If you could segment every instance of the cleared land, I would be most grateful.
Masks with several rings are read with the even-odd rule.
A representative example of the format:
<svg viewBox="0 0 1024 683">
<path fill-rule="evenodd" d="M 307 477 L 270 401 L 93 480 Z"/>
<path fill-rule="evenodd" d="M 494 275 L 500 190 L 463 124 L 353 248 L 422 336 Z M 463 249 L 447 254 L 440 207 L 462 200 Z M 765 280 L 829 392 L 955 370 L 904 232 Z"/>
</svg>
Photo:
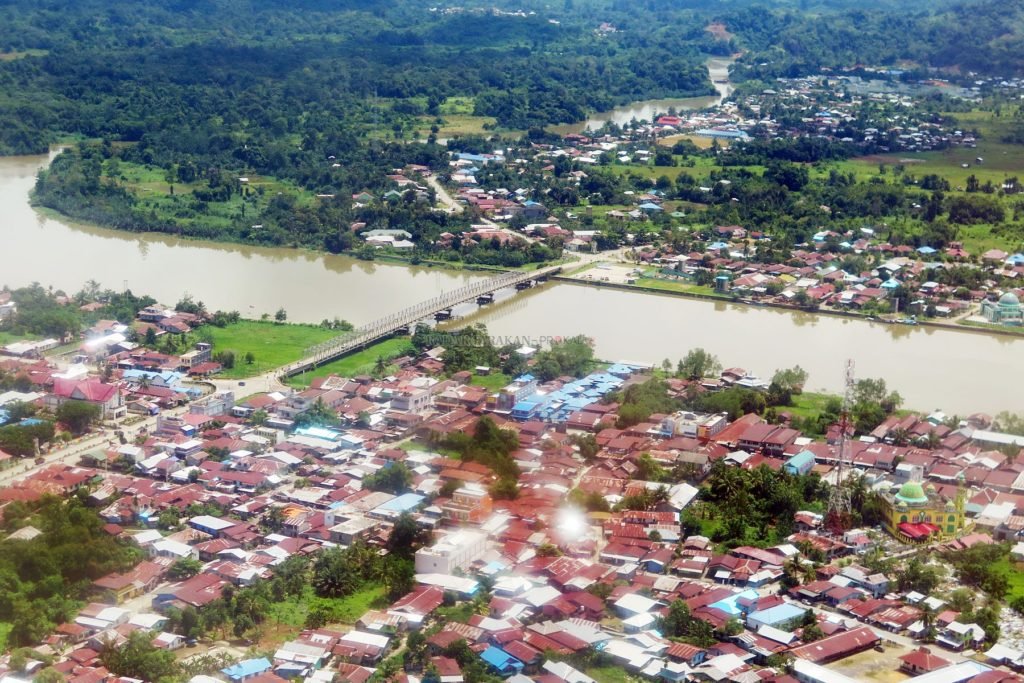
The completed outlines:
<svg viewBox="0 0 1024 683">
<path fill-rule="evenodd" d="M 344 377 L 351 377 L 359 375 L 370 374 L 374 371 L 378 358 L 384 358 L 386 362 L 413 351 L 412 345 L 407 337 L 399 337 L 385 340 L 345 357 L 319 367 L 312 371 L 290 378 L 288 384 L 295 387 L 304 387 L 309 385 L 313 379 L 333 375 Z"/>
<path fill-rule="evenodd" d="M 220 377 L 236 379 L 251 377 L 302 358 L 308 347 L 338 335 L 337 331 L 311 325 L 283 324 L 260 321 L 245 320 L 220 328 L 210 325 L 203 328 L 209 331 L 214 347 L 214 354 L 228 350 L 234 352 L 236 361 L 234 368 L 224 371 Z M 253 353 L 255 363 L 247 364 L 243 360 L 246 353 Z"/>
</svg>

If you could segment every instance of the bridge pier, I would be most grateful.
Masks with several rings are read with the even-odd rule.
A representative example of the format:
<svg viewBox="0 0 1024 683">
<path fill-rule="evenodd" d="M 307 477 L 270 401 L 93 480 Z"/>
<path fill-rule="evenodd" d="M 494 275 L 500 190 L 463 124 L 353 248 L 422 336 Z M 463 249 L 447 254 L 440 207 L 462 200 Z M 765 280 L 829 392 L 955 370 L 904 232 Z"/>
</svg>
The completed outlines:
<svg viewBox="0 0 1024 683">
<path fill-rule="evenodd" d="M 478 305 L 483 305 L 492 303 L 494 299 L 494 292 L 488 293 L 478 296 L 476 301 Z"/>
<path fill-rule="evenodd" d="M 452 309 L 451 308 L 438 311 L 434 314 L 434 318 L 439 321 L 451 319 L 452 315 Z"/>
<path fill-rule="evenodd" d="M 533 285 L 533 280 L 526 280 L 519 282 L 514 286 L 518 290 L 523 290 L 531 288 Z"/>
</svg>

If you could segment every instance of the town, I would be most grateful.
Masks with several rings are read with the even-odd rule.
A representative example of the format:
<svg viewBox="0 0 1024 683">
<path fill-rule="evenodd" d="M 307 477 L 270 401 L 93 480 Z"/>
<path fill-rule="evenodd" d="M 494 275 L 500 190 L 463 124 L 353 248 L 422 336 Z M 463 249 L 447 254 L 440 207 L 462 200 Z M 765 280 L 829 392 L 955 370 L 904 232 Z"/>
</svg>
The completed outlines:
<svg viewBox="0 0 1024 683">
<path fill-rule="evenodd" d="M 156 351 L 160 337 L 212 325 L 213 315 L 186 298 L 181 310 L 133 297 L 134 319 L 99 321 L 64 343 L 66 365 L 42 354 L 46 343 L 15 342 L 2 367 L 3 462 L 0 495 L 5 533 L 2 576 L 15 582 L 1 614 L 11 648 L 3 680 L 146 680 L 311 681 L 617 681 L 626 680 L 845 681 L 892 675 L 923 681 L 1010 681 L 1024 665 L 1024 596 L 1011 576 L 1024 556 L 1020 422 L 1015 416 L 921 414 L 905 411 L 883 381 L 851 377 L 846 397 L 832 397 L 816 416 L 799 415 L 806 373 L 795 367 L 762 379 L 698 349 L 663 367 L 596 361 L 586 339 L 553 339 L 542 349 L 512 340 L 497 349 L 482 328 L 416 333 L 406 355 L 378 360 L 370 374 L 314 376 L 305 389 L 282 385 L 248 394 L 245 383 L 210 379 L 229 359 L 207 341 L 177 355 Z M 108 549 L 109 559 L 74 568 L 58 557 L 43 571 L 14 561 L 59 544 L 70 528 Z M 59 603 L 39 572 L 77 579 L 70 597 Z M 99 299 L 79 306 L 100 316 L 111 306 Z"/>
</svg>

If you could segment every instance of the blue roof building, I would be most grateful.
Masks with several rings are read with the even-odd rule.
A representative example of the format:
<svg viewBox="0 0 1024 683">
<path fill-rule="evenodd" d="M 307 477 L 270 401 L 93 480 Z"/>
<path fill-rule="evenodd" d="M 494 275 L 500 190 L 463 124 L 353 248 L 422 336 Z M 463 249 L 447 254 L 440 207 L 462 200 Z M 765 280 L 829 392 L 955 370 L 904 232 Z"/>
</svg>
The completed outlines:
<svg viewBox="0 0 1024 683">
<path fill-rule="evenodd" d="M 491 646 L 480 655 L 486 664 L 499 675 L 503 677 L 507 677 L 519 673 L 523 670 L 524 665 L 521 661 L 499 648 Z"/>
<path fill-rule="evenodd" d="M 747 616 L 747 626 L 755 630 L 761 626 L 767 626 L 778 627 L 787 623 L 803 617 L 807 609 L 794 603 L 784 603 L 765 610 L 761 610 L 753 612 Z"/>
<path fill-rule="evenodd" d="M 783 466 L 783 470 L 787 473 L 795 476 L 809 473 L 815 464 L 815 455 L 810 451 L 804 450 L 791 457 Z"/>
<path fill-rule="evenodd" d="M 374 512 L 393 513 L 398 515 L 415 509 L 421 505 L 425 499 L 425 496 L 413 493 L 405 493 L 377 507 Z"/>
<path fill-rule="evenodd" d="M 271 663 L 267 658 L 259 658 L 241 661 L 234 665 L 221 670 L 222 673 L 235 683 L 239 683 L 269 670 L 273 667 Z"/>
</svg>

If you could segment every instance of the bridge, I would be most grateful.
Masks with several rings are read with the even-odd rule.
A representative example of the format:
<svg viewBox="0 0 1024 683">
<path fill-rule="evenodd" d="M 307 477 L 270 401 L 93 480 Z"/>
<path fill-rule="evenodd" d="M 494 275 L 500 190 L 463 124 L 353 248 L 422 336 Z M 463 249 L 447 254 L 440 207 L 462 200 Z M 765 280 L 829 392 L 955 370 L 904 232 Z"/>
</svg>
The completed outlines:
<svg viewBox="0 0 1024 683">
<path fill-rule="evenodd" d="M 372 322 L 364 326 L 309 348 L 304 358 L 280 369 L 278 374 L 284 378 L 305 372 L 408 328 L 415 323 L 431 316 L 449 316 L 453 307 L 468 302 L 485 303 L 492 299 L 495 291 L 511 287 L 525 288 L 538 281 L 543 281 L 562 270 L 561 264 L 531 271 L 509 271 L 488 279 L 478 281 L 438 296 Z"/>
</svg>

